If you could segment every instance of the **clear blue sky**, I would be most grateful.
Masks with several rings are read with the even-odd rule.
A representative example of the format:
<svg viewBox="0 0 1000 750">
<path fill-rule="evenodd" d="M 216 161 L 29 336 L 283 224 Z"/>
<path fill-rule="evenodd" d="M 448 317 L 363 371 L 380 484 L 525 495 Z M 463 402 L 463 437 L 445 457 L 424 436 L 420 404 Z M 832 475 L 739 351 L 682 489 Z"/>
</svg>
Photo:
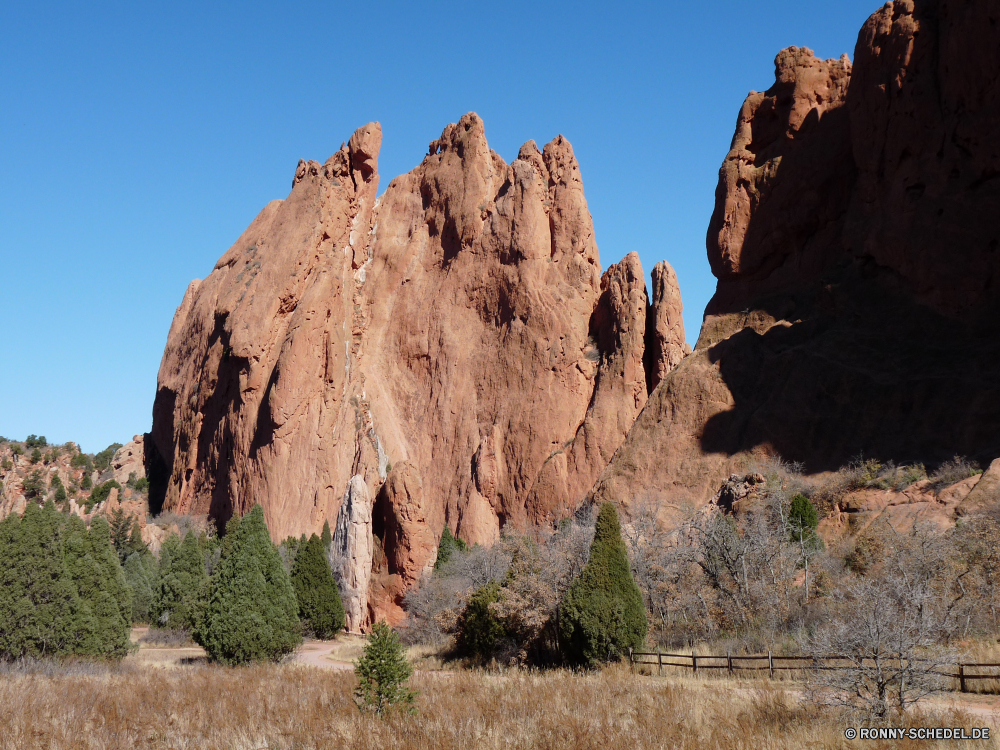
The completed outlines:
<svg viewBox="0 0 1000 750">
<path fill-rule="evenodd" d="M 824 58 L 852 54 L 860 25 L 880 4 L 874 0 L 829 3 L 704 1 L 695 3 L 505 2 L 235 3 L 226 11 L 207 3 L 3 3 L 0 9 L 0 270 L 3 325 L 0 340 L 0 435 L 21 439 L 32 432 L 95 451 L 149 429 L 156 375 L 170 321 L 190 279 L 203 277 L 268 200 L 286 197 L 299 158 L 325 160 L 360 125 L 375 119 L 383 124 L 382 183 L 418 164 L 443 127 L 471 110 L 483 117 L 491 146 L 510 162 L 528 138 L 543 144 L 561 132 L 572 142 L 580 164 L 604 268 L 636 249 L 646 270 L 666 258 L 679 273 L 688 337 L 693 343 L 714 284 L 704 252 L 718 168 L 728 149 L 739 107 L 748 91 L 771 86 L 774 54 L 787 45 L 809 46 Z"/>
</svg>

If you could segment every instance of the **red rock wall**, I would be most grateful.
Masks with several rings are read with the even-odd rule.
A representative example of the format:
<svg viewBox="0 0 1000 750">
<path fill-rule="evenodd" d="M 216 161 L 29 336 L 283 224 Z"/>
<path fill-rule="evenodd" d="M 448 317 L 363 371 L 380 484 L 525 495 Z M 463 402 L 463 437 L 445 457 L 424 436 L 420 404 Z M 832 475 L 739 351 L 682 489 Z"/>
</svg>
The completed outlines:
<svg viewBox="0 0 1000 750">
<path fill-rule="evenodd" d="M 432 559 L 445 523 L 469 543 L 491 543 L 505 525 L 553 524 L 576 509 L 623 439 L 648 398 L 647 365 L 662 378 L 685 347 L 676 280 L 668 266 L 659 270 L 661 306 L 650 310 L 656 352 L 646 353 L 648 296 L 635 252 L 602 274 L 577 160 L 569 143 L 560 136 L 540 150 L 528 141 L 510 166 L 488 147 L 481 119 L 472 113 L 446 128 L 418 168 L 393 180 L 379 199 L 377 161 L 381 132 L 377 123 L 363 127 L 327 163 L 300 162 L 289 198 L 268 205 L 203 281 L 192 282 L 175 316 L 160 368 L 152 434 L 166 481 L 159 481 L 165 509 L 209 514 L 222 521 L 260 501 L 275 539 L 335 526 L 352 476 L 367 484 L 373 531 L 383 545 L 392 581 L 377 584 L 397 592 L 413 582 Z"/>
</svg>

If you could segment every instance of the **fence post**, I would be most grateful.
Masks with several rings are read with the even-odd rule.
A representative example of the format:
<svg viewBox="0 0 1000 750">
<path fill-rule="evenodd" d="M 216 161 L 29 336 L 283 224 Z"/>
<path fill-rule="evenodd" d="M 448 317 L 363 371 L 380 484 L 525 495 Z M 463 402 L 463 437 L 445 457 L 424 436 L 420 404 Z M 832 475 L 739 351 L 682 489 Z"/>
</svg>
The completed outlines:
<svg viewBox="0 0 1000 750">
<path fill-rule="evenodd" d="M 727 660 L 728 672 L 731 676 L 733 673 L 733 666 L 731 654 L 728 650 L 727 652 Z"/>
<path fill-rule="evenodd" d="M 769 649 L 768 654 L 768 661 L 770 677 L 772 680 L 774 677 L 774 669 L 773 664 L 772 653 Z"/>
<path fill-rule="evenodd" d="M 657 653 L 658 659 L 658 673 L 661 677 L 662 675 L 662 669 L 663 665 L 662 658 L 662 654 L 663 653 L 659 652 Z"/>
<path fill-rule="evenodd" d="M 960 688 L 960 692 L 966 692 L 966 684 L 964 664 L 959 664 L 959 672 Z"/>
<path fill-rule="evenodd" d="M 693 675 L 697 675 L 697 657 L 694 651 L 692 651 L 692 655 L 691 657 L 692 659 Z"/>
</svg>

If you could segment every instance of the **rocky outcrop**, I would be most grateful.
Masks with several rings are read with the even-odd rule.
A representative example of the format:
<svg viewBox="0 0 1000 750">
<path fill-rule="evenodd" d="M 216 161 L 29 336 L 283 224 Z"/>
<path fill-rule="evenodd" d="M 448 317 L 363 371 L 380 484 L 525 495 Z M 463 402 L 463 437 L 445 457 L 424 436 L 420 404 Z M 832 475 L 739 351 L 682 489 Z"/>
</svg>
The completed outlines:
<svg viewBox="0 0 1000 750">
<path fill-rule="evenodd" d="M 646 345 L 646 380 L 650 392 L 692 351 L 685 339 L 682 302 L 676 273 L 666 261 L 659 261 L 651 271 L 652 293 L 652 304 L 647 316 Z"/>
<path fill-rule="evenodd" d="M 332 545 L 333 566 L 338 575 L 346 618 L 346 626 L 349 632 L 358 632 L 367 617 L 368 590 L 373 566 L 372 499 L 363 476 L 355 475 L 349 482 L 336 524 Z"/>
<path fill-rule="evenodd" d="M 132 440 L 116 451 L 111 461 L 111 467 L 114 479 L 124 486 L 131 479 L 141 479 L 146 477 L 145 435 L 135 435 Z"/>
<path fill-rule="evenodd" d="M 261 502 L 274 538 L 315 532 L 342 517 L 344 504 L 363 483 L 369 498 L 378 498 L 372 525 L 391 577 L 412 582 L 432 558 L 445 523 L 466 542 L 490 544 L 506 525 L 552 524 L 576 510 L 640 413 L 650 391 L 647 369 L 662 378 L 684 350 L 676 279 L 666 267 L 657 272 L 660 288 L 650 308 L 638 255 L 632 254 L 602 273 L 580 173 L 571 145 L 561 135 L 541 149 L 528 141 L 510 165 L 489 148 L 481 119 L 472 113 L 446 128 L 417 169 L 392 180 L 378 200 L 380 127 L 365 125 L 326 163 L 300 162 L 288 199 L 269 203 L 205 279 L 191 283 L 172 323 L 158 378 L 149 456 L 151 497 L 171 511 L 212 515 L 219 524 Z M 381 580 L 380 601 L 400 589 Z"/>
<path fill-rule="evenodd" d="M 868 19 L 859 36 L 854 60 L 817 60 L 807 48 L 790 48 L 777 55 L 775 84 L 765 93 L 750 93 L 741 111 L 732 147 L 723 164 L 707 239 L 709 261 L 719 281 L 694 352 L 664 378 L 592 492 L 594 498 L 624 501 L 642 491 L 658 494 L 667 509 L 708 502 L 721 480 L 744 463 L 747 453 L 779 454 L 817 472 L 838 467 L 857 455 L 934 465 L 958 454 L 988 461 L 1000 454 L 1000 332 L 997 321 L 1000 235 L 994 217 L 1000 214 L 1000 118 L 1000 3 L 893 0 Z"/>
</svg>

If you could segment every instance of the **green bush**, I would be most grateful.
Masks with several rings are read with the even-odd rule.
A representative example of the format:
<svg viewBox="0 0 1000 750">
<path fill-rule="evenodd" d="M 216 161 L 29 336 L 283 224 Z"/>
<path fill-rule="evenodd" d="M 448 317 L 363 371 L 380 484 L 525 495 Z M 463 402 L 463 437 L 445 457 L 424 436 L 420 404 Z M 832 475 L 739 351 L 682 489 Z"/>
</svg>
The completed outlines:
<svg viewBox="0 0 1000 750">
<path fill-rule="evenodd" d="M 225 664 L 234 665 L 266 660 L 276 661 L 293 650 L 301 641 L 297 613 L 298 607 L 293 587 L 275 546 L 271 543 L 262 508 L 258 504 L 248 515 L 229 524 L 222 546 L 222 557 L 213 574 L 207 611 L 195 634 L 196 641 L 205 648 L 211 660 Z"/>
<path fill-rule="evenodd" d="M 30 464 L 34 465 L 39 463 L 42 459 L 42 454 L 39 448 L 37 447 L 33 449 L 29 459 Z"/>
<path fill-rule="evenodd" d="M 93 464 L 99 471 L 103 471 L 108 468 L 113 457 L 117 450 L 124 446 L 119 443 L 113 443 L 104 450 L 94 455 Z"/>
<path fill-rule="evenodd" d="M 82 453 L 76 453 L 71 459 L 70 463 L 73 468 L 83 468 L 88 472 L 93 471 L 93 461 L 89 455 Z"/>
<path fill-rule="evenodd" d="M 620 658 L 628 648 L 639 648 L 644 641 L 648 627 L 646 612 L 641 593 L 632 576 L 616 510 L 612 504 L 604 503 L 600 509 L 595 527 L 595 534 L 588 561 L 581 574 L 570 586 L 560 606 L 560 643 L 564 656 L 570 663 L 590 667 Z"/>
<path fill-rule="evenodd" d="M 25 445 L 28 449 L 47 447 L 48 444 L 45 436 L 37 436 L 32 434 L 27 437 L 25 441 Z"/>
<path fill-rule="evenodd" d="M 447 524 L 443 530 L 439 545 L 437 556 L 434 569 L 439 570 L 448 561 L 455 550 L 464 551 L 468 549 L 467 544 L 463 541 L 453 536 Z"/>
<path fill-rule="evenodd" d="M 13 444 L 11 449 L 13 454 L 19 456 L 24 454 L 24 448 L 19 444 Z"/>
<path fill-rule="evenodd" d="M 4 459 L 2 463 L 2 468 L 6 471 L 10 471 L 13 467 L 13 462 L 9 459 Z"/>
<path fill-rule="evenodd" d="M 93 484 L 89 473 L 86 473 L 82 478 L 80 485 L 81 489 L 88 490 L 92 488 Z"/>
<path fill-rule="evenodd" d="M 320 639 L 330 639 L 345 626 L 345 612 L 336 582 L 326 556 L 321 539 L 314 533 L 303 547 L 299 548 L 291 574 L 291 578 L 297 599 L 299 616 L 304 626 Z"/>
<path fill-rule="evenodd" d="M 405 683 L 414 672 L 407 660 L 398 636 L 383 620 L 373 626 L 362 656 L 354 669 L 359 683 L 355 691 L 355 701 L 361 710 L 370 710 L 381 716 L 389 712 L 396 707 L 411 707 L 414 701 L 415 693 L 409 690 Z"/>
<path fill-rule="evenodd" d="M 499 644 L 506 634 L 506 628 L 489 606 L 499 601 L 500 582 L 494 582 L 476 590 L 469 599 L 459 619 L 457 644 L 460 652 L 464 655 L 485 660 L 493 656 Z"/>
<path fill-rule="evenodd" d="M 136 472 L 131 472 L 128 480 L 126 484 L 129 487 L 139 492 L 147 491 L 150 483 L 146 477 L 137 477 Z"/>
<path fill-rule="evenodd" d="M 116 489 L 121 493 L 122 489 L 121 485 L 115 480 L 110 480 L 94 488 L 86 502 L 87 510 L 89 513 L 93 507 L 107 500 L 110 495 L 112 489 Z"/>
</svg>

